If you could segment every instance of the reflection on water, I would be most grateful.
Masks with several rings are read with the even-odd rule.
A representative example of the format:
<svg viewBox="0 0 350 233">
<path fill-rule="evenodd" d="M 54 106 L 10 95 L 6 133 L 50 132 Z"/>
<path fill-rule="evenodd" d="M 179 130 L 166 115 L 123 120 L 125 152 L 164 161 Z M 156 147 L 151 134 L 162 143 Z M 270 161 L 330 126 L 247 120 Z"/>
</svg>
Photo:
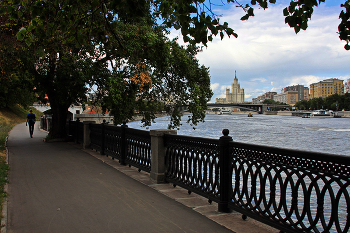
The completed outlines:
<svg viewBox="0 0 350 233">
<path fill-rule="evenodd" d="M 254 144 L 309 151 L 346 155 L 350 155 L 350 145 L 349 141 L 350 131 L 350 118 L 305 118 L 288 116 L 266 115 L 261 115 L 255 114 L 254 117 L 247 117 L 247 114 L 218 115 L 212 114 L 207 114 L 205 122 L 197 125 L 195 131 L 191 125 L 186 123 L 187 117 L 183 117 L 182 125 L 178 131 L 178 135 L 183 135 L 210 138 L 218 138 L 222 136 L 222 129 L 230 129 L 230 135 L 234 141 Z M 169 123 L 169 117 L 156 118 L 156 122 L 151 126 L 146 128 L 142 126 L 141 122 L 132 122 L 128 123 L 128 127 L 146 130 L 167 128 Z"/>
</svg>

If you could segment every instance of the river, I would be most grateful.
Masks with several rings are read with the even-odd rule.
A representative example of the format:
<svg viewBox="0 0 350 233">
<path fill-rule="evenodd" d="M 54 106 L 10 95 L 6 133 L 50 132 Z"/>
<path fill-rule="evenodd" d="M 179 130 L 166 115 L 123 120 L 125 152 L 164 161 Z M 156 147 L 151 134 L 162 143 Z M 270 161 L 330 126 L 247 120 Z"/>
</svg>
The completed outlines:
<svg viewBox="0 0 350 233">
<path fill-rule="evenodd" d="M 204 123 L 199 123 L 194 131 L 192 126 L 186 123 L 187 115 L 183 117 L 182 125 L 178 130 L 178 134 L 197 137 L 213 138 L 217 139 L 222 136 L 222 129 L 229 129 L 230 135 L 234 141 L 246 143 L 307 151 L 346 155 L 350 155 L 350 118 L 304 118 L 293 116 L 285 116 L 256 114 L 252 117 L 247 117 L 247 114 L 237 113 L 230 115 L 225 115 L 207 114 Z M 160 117 L 149 127 L 142 127 L 141 121 L 131 122 L 127 125 L 132 128 L 147 130 L 156 129 L 167 129 L 169 122 L 169 117 Z"/>
</svg>

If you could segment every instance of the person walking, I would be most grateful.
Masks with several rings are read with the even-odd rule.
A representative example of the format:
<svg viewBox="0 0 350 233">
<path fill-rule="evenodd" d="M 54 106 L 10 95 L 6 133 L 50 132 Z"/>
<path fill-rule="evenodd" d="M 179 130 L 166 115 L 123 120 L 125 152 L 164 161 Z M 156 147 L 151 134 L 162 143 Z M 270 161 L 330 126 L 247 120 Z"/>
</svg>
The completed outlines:
<svg viewBox="0 0 350 233">
<path fill-rule="evenodd" d="M 31 112 L 27 115 L 27 119 L 26 126 L 28 123 L 29 127 L 29 131 L 31 139 L 33 137 L 34 127 L 36 121 L 36 117 L 34 113 L 33 114 L 32 109 L 30 109 L 30 111 L 28 112 Z"/>
</svg>

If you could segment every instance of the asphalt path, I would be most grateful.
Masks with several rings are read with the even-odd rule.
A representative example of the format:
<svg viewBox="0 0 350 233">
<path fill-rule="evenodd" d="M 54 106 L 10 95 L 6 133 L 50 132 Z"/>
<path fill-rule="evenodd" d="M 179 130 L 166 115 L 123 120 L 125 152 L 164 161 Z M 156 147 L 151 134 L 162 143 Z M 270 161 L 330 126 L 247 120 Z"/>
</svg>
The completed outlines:
<svg viewBox="0 0 350 233">
<path fill-rule="evenodd" d="M 32 232 L 38 233 L 93 232 L 198 232 L 233 232 L 172 199 L 122 173 L 69 143 L 61 142 L 47 143 L 42 141 L 46 136 L 45 132 L 39 130 L 36 123 L 33 138 L 30 138 L 28 128 L 24 123 L 14 127 L 10 133 L 8 142 L 9 156 L 9 166 L 8 213 L 7 232 L 13 233 Z"/>
</svg>

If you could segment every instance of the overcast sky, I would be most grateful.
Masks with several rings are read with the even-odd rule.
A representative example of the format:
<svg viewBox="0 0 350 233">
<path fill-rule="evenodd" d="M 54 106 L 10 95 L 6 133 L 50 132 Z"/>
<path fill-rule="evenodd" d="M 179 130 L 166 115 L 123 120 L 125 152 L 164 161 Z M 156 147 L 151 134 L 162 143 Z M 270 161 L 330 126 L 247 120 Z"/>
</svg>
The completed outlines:
<svg viewBox="0 0 350 233">
<path fill-rule="evenodd" d="M 350 52 L 344 49 L 345 42 L 339 40 L 337 29 L 340 22 L 339 14 L 342 9 L 339 5 L 346 0 L 328 0 L 315 9 L 307 30 L 295 34 L 294 30 L 284 23 L 283 10 L 291 1 L 277 0 L 277 4 L 270 4 L 268 9 L 255 9 L 255 16 L 246 21 L 239 21 L 244 14 L 243 10 L 232 4 L 221 6 L 213 6 L 214 13 L 224 16 L 220 19 L 221 23 L 228 22 L 230 26 L 238 35 L 237 39 L 233 37 L 229 38 L 227 36 L 222 40 L 218 37 L 208 44 L 207 48 L 197 55 L 200 64 L 210 68 L 211 84 L 214 95 L 210 102 L 215 102 L 215 98 L 225 97 L 225 89 L 230 87 L 233 82 L 235 71 L 237 71 L 237 77 L 241 87 L 245 92 L 245 102 L 250 100 L 269 91 L 280 93 L 283 87 L 300 84 L 308 87 L 312 83 L 329 78 L 337 78 L 345 81 L 350 78 Z M 218 5 L 222 5 L 221 1 L 217 1 Z M 248 1 L 241 0 L 240 4 Z"/>
</svg>

